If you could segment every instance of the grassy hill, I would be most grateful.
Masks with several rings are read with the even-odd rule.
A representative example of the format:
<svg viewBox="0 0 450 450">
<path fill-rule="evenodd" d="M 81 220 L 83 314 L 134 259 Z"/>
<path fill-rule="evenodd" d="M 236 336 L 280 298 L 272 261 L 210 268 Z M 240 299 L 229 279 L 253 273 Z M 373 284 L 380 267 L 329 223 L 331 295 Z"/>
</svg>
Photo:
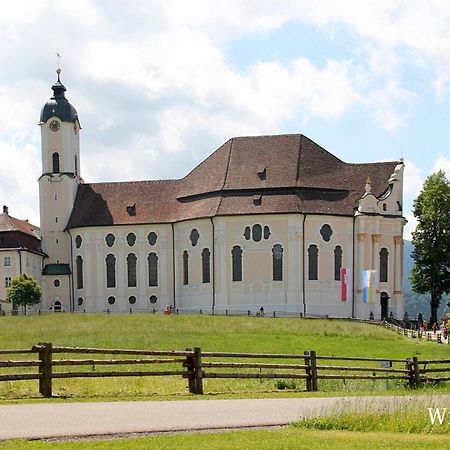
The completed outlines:
<svg viewBox="0 0 450 450">
<path fill-rule="evenodd" d="M 28 348 L 39 342 L 51 342 L 55 345 L 66 346 L 160 350 L 181 350 L 198 346 L 204 351 L 289 353 L 301 354 L 306 350 L 315 350 L 320 355 L 359 356 L 400 359 L 415 356 L 422 358 L 448 358 L 448 347 L 422 341 L 409 339 L 377 326 L 346 321 L 281 318 L 197 316 L 127 315 L 85 315 L 60 314 L 56 315 L 25 317 L 4 317 L 0 319 L 0 336 L 1 348 Z M 54 394 L 79 398 L 133 398 L 151 395 L 186 395 L 186 381 L 179 379 L 123 379 L 119 382 L 113 379 L 75 379 L 54 381 Z M 227 394 L 237 392 L 242 396 L 276 391 L 274 380 L 210 380 L 205 392 Z M 11 398 L 37 396 L 36 381 L 0 383 L 0 397 Z M 321 391 L 352 391 L 376 389 L 370 381 L 362 385 L 334 381 L 329 383 L 322 383 Z M 303 382 L 299 382 L 295 387 L 304 390 Z M 391 388 L 404 388 L 392 383 Z M 383 382 L 377 389 L 386 389 Z"/>
</svg>

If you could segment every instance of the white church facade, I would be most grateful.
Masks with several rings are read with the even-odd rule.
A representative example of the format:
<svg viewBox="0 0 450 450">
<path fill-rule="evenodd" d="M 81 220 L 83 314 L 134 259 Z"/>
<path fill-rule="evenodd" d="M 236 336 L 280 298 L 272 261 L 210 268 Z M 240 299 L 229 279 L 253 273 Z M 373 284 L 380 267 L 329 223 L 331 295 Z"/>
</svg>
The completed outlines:
<svg viewBox="0 0 450 450">
<path fill-rule="evenodd" d="M 257 312 L 262 306 L 267 313 L 273 312 L 362 318 L 403 315 L 404 307 L 402 288 L 403 230 L 405 222 L 402 211 L 403 161 L 356 164 L 345 163 L 303 135 L 239 137 L 230 139 L 182 179 L 133 182 L 85 183 L 81 177 L 80 150 L 80 124 L 77 112 L 67 99 L 58 75 L 58 80 L 52 87 L 54 95 L 42 108 L 40 120 L 42 143 L 42 174 L 39 179 L 42 250 L 45 255 L 41 280 L 44 296 L 42 308 L 46 310 L 126 312 L 161 310 L 168 304 L 181 311 Z"/>
</svg>

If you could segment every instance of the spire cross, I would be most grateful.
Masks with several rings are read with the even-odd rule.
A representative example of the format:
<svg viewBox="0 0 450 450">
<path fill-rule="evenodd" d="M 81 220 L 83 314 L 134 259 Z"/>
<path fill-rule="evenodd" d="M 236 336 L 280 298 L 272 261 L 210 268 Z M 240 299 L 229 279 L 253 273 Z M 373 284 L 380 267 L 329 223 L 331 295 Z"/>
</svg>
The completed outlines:
<svg viewBox="0 0 450 450">
<path fill-rule="evenodd" d="M 60 82 L 60 75 L 61 71 L 60 64 L 60 60 L 62 57 L 58 48 L 55 54 L 55 55 L 57 58 L 58 62 L 58 66 L 56 71 L 58 75 L 58 82 Z"/>
<path fill-rule="evenodd" d="M 58 68 L 60 68 L 60 60 L 62 57 L 59 50 L 58 48 L 55 54 L 57 58 L 58 62 Z"/>
</svg>

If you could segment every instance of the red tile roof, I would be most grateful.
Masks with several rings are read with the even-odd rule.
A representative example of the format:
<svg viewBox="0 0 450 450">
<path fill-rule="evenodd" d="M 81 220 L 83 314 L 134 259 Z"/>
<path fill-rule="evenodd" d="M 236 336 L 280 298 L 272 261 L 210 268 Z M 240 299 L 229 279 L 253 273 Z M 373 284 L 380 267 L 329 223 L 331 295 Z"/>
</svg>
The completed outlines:
<svg viewBox="0 0 450 450">
<path fill-rule="evenodd" d="M 42 254 L 40 237 L 39 236 L 39 228 L 36 226 L 31 224 L 27 221 L 18 219 L 11 216 L 6 212 L 0 214 L 0 248 L 15 249 L 26 249 L 30 251 Z"/>
<path fill-rule="evenodd" d="M 36 238 L 39 231 L 39 227 L 31 224 L 26 220 L 22 220 L 15 218 L 11 216 L 6 213 L 2 213 L 0 216 L 0 232 L 21 232 L 32 236 Z"/>
<path fill-rule="evenodd" d="M 109 225 L 171 223 L 182 220 L 227 215 L 281 213 L 311 213 L 353 216 L 358 200 L 362 197 L 367 178 L 372 177 L 372 193 L 377 196 L 387 190 L 389 178 L 398 162 L 355 164 L 345 163 L 303 135 L 277 135 L 233 138 L 223 145 L 181 180 L 105 183 L 83 184 L 79 186 L 73 210 L 67 228 Z M 135 214 L 130 214 L 126 208 L 135 205 Z"/>
</svg>

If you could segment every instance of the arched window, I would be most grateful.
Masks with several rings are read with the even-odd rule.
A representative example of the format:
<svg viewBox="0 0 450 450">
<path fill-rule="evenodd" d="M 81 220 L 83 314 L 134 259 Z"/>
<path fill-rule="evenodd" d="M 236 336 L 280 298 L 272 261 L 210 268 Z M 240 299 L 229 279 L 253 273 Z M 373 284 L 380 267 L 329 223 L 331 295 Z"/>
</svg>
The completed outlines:
<svg viewBox="0 0 450 450">
<path fill-rule="evenodd" d="M 151 252 L 148 256 L 148 268 L 149 282 L 149 286 L 158 286 L 158 257 L 156 253 L 155 252 Z"/>
<path fill-rule="evenodd" d="M 106 270 L 107 284 L 107 288 L 114 288 L 116 285 L 116 259 L 114 255 L 112 254 L 108 254 L 106 258 Z"/>
<path fill-rule="evenodd" d="M 342 266 L 342 254 L 343 254 L 341 246 L 336 246 L 334 250 L 334 280 L 339 282 L 341 278 L 340 274 Z"/>
<path fill-rule="evenodd" d="M 137 285 L 136 274 L 137 258 L 135 254 L 131 253 L 127 255 L 127 271 L 128 283 L 128 287 L 136 287 Z"/>
<path fill-rule="evenodd" d="M 232 250 L 232 281 L 242 281 L 242 256 L 243 252 L 240 246 L 234 246 Z"/>
<path fill-rule="evenodd" d="M 83 260 L 81 256 L 77 256 L 76 261 L 76 271 L 77 271 L 76 275 L 77 285 L 77 289 L 82 289 L 83 287 Z"/>
<path fill-rule="evenodd" d="M 318 280 L 318 247 L 313 244 L 309 246 L 308 251 L 308 280 Z"/>
<path fill-rule="evenodd" d="M 387 248 L 382 248 L 380 251 L 380 266 L 379 270 L 380 274 L 379 281 L 382 282 L 387 282 L 388 280 L 388 264 L 389 252 Z"/>
<path fill-rule="evenodd" d="M 188 285 L 189 283 L 189 255 L 187 251 L 185 250 L 183 253 L 183 285 Z"/>
<path fill-rule="evenodd" d="M 58 152 L 54 152 L 52 156 L 53 173 L 59 173 L 60 171 L 60 159 L 59 154 Z"/>
<path fill-rule="evenodd" d="M 252 237 L 255 242 L 259 242 L 261 240 L 262 236 L 262 226 L 259 224 L 254 224 L 252 228 Z"/>
<path fill-rule="evenodd" d="M 202 251 L 201 255 L 202 259 L 202 282 L 205 283 L 210 283 L 210 251 L 208 248 L 204 248 Z"/>
<path fill-rule="evenodd" d="M 273 277 L 273 281 L 282 281 L 283 279 L 283 247 L 279 244 L 273 245 L 272 252 Z"/>
</svg>

